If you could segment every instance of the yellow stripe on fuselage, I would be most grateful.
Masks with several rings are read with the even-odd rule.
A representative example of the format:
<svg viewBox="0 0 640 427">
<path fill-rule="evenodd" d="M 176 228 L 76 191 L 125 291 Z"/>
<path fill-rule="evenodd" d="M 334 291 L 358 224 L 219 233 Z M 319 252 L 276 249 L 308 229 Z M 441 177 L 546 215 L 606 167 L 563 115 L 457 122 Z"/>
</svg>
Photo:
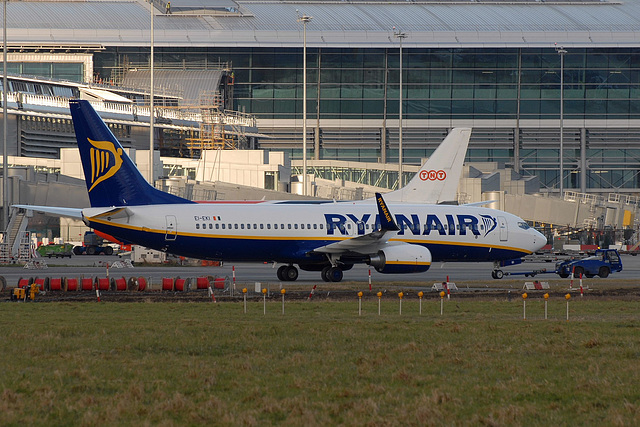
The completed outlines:
<svg viewBox="0 0 640 427">
<path fill-rule="evenodd" d="M 299 237 L 293 236 L 276 236 L 234 235 L 218 234 L 188 233 L 184 232 L 174 233 L 170 234 L 179 236 L 218 239 L 251 240 L 272 240 L 276 241 L 285 240 L 331 241 L 345 241 L 357 236 L 336 237 L 328 236 L 319 237 L 311 236 L 303 236 Z M 521 248 L 507 246 L 465 242 L 407 239 L 394 238 L 389 240 L 390 241 L 424 245 L 442 245 L 483 247 L 488 248 L 510 250 L 529 254 L 532 252 Z M 100 215 L 93 217 L 87 217 L 88 221 L 110 226 L 112 227 L 130 230 L 141 231 L 158 234 L 167 234 L 167 229 L 152 229 L 140 226 L 116 223 L 100 219 Z"/>
</svg>

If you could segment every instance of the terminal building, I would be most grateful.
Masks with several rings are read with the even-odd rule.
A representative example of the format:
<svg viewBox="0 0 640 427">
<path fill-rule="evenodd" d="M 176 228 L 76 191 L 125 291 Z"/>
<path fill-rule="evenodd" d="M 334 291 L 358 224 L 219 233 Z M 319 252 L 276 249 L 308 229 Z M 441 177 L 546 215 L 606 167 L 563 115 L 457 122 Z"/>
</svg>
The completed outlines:
<svg viewBox="0 0 640 427">
<path fill-rule="evenodd" d="M 108 105 L 106 119 L 128 148 L 147 148 L 150 60 L 153 43 L 158 130 L 153 140 L 161 155 L 196 159 L 207 149 L 242 148 L 286 153 L 292 174 L 302 173 L 304 72 L 306 66 L 306 134 L 309 169 L 317 178 L 346 179 L 355 175 L 366 177 L 362 184 L 396 187 L 400 140 L 407 178 L 454 126 L 474 127 L 466 161 L 511 171 L 515 176 L 539 182 L 538 193 L 576 201 L 611 200 L 610 193 L 618 195 L 617 202 L 636 208 L 640 182 L 640 2 L 610 0 L 581 0 L 355 1 L 287 1 L 171 0 L 50 1 L 7 2 L 8 75 L 16 79 L 9 89 L 12 102 L 9 149 L 11 156 L 61 158 L 57 149 L 71 146 L 73 137 L 67 112 L 50 110 L 49 98 L 87 97 Z M 28 76 L 58 82 L 50 87 L 70 86 L 64 94 L 25 83 Z M 350 162 L 379 163 L 379 174 L 364 170 Z M 278 176 L 267 180 L 275 190 L 287 180 Z M 178 175 L 186 170 L 178 166 L 172 169 Z"/>
</svg>

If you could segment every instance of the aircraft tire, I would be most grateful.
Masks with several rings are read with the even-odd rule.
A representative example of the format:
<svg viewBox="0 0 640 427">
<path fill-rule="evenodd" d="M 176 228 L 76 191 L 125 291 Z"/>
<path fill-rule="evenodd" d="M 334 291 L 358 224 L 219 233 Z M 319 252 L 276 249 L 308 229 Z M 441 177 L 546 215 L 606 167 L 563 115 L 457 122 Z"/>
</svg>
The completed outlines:
<svg viewBox="0 0 640 427">
<path fill-rule="evenodd" d="M 330 282 L 330 280 L 328 276 L 328 272 L 331 268 L 332 267 L 328 266 L 324 268 L 323 268 L 321 272 L 321 277 L 324 282 Z"/>
<path fill-rule="evenodd" d="M 497 279 L 502 279 L 504 276 L 504 272 L 501 270 L 494 270 L 493 274 L 492 272 L 494 278 Z"/>
<path fill-rule="evenodd" d="M 342 281 L 343 277 L 343 273 L 341 269 L 336 267 L 332 267 L 328 270 L 327 274 L 327 278 L 332 282 L 338 282 Z"/>
<path fill-rule="evenodd" d="M 283 276 L 285 279 L 285 281 L 293 281 L 297 280 L 299 274 L 298 269 L 294 266 L 290 265 L 292 266 L 287 266 L 283 272 Z"/>
<path fill-rule="evenodd" d="M 286 281 L 287 279 L 285 278 L 284 271 L 287 267 L 288 266 L 282 265 L 277 270 L 277 278 L 281 281 Z"/>
</svg>

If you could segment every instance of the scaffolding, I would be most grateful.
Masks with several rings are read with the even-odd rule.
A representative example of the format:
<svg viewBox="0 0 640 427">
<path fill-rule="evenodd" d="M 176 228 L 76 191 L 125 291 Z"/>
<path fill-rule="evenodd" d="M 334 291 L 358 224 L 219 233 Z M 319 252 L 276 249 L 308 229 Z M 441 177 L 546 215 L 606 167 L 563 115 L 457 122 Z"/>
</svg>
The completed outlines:
<svg viewBox="0 0 640 427">
<path fill-rule="evenodd" d="M 218 91 L 209 93 L 201 93 L 196 105 L 184 105 L 177 107 L 164 107 L 164 109 L 195 113 L 199 115 L 198 127 L 192 127 L 188 130 L 185 138 L 179 143 L 180 147 L 168 146 L 177 142 L 167 143 L 166 140 L 163 148 L 178 148 L 181 154 L 195 159 L 205 150 L 230 150 L 239 148 L 238 140 L 246 139 L 244 132 L 244 126 L 234 126 L 231 132 L 227 128 L 233 121 L 233 117 L 228 115 L 224 108 L 224 100 Z"/>
</svg>

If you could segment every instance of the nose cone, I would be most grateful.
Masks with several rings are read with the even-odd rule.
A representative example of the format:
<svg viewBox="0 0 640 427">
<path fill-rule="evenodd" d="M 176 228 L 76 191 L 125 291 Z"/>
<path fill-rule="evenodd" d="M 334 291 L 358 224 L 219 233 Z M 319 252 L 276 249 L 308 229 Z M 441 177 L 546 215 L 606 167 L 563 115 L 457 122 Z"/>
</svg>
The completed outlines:
<svg viewBox="0 0 640 427">
<path fill-rule="evenodd" d="M 539 231 L 534 229 L 535 228 L 531 228 L 532 236 L 533 237 L 532 242 L 532 252 L 538 251 L 539 250 L 547 244 L 547 240 L 545 236 L 540 232 Z"/>
</svg>

